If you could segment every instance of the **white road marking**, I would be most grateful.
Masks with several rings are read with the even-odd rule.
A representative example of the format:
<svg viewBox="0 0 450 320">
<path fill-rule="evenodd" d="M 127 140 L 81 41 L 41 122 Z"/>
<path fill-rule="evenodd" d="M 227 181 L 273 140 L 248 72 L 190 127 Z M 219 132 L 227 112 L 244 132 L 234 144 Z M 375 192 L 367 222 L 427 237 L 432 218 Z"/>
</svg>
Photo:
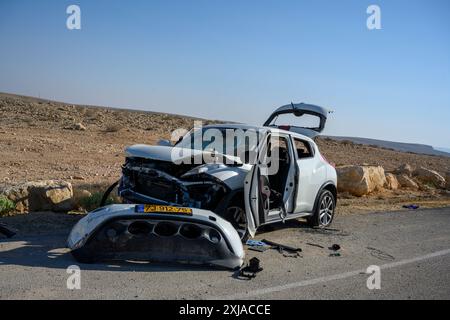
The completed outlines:
<svg viewBox="0 0 450 320">
<path fill-rule="evenodd" d="M 259 289 L 247 293 L 243 293 L 221 297 L 212 298 L 212 299 L 227 300 L 231 300 L 246 299 L 250 298 L 275 292 L 285 291 L 286 290 L 313 285 L 320 283 L 328 282 L 347 278 L 355 276 L 366 272 L 366 269 L 361 269 L 357 270 L 334 275 L 322 277 L 314 279 L 307 280 L 276 286 Z M 439 251 L 415 258 L 407 259 L 382 265 L 379 267 L 382 269 L 388 269 L 397 267 L 422 261 L 450 254 L 450 248 L 445 250 Z"/>
</svg>

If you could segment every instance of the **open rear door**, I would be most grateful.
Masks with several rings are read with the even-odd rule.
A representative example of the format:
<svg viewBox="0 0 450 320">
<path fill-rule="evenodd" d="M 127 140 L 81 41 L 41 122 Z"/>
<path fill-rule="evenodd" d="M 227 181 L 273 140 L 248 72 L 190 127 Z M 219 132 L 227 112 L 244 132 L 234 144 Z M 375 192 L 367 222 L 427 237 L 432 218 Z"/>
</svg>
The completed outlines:
<svg viewBox="0 0 450 320">
<path fill-rule="evenodd" d="M 274 111 L 267 120 L 264 124 L 264 126 L 269 127 L 275 127 L 281 129 L 299 133 L 307 136 L 313 138 L 318 135 L 324 130 L 328 114 L 332 112 L 322 107 L 310 104 L 301 103 L 297 104 L 291 103 L 291 104 L 283 106 Z M 289 114 L 299 118 L 303 116 L 308 116 L 317 117 L 317 124 L 313 126 L 298 126 L 293 124 L 283 123 L 277 123 L 279 116 Z"/>
<path fill-rule="evenodd" d="M 256 162 L 246 177 L 244 185 L 244 193 L 247 222 L 247 226 L 250 236 L 254 237 L 257 228 L 264 223 L 270 208 L 270 191 L 268 177 L 262 174 L 261 166 L 267 154 L 268 146 L 270 135 L 267 135 L 262 141 L 261 146 L 259 149 Z"/>
</svg>

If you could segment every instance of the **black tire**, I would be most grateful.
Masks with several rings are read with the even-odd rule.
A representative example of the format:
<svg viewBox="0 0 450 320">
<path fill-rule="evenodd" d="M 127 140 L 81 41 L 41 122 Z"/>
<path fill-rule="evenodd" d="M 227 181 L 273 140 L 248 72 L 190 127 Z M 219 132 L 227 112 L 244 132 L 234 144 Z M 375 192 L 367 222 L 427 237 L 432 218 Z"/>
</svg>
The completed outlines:
<svg viewBox="0 0 450 320">
<path fill-rule="evenodd" d="M 103 195 L 103 196 L 100 203 L 100 207 L 104 207 L 108 198 L 110 194 L 117 185 L 119 184 L 120 180 L 119 180 L 114 183 L 107 189 Z"/>
<path fill-rule="evenodd" d="M 235 228 L 239 235 L 243 243 L 246 243 L 249 237 L 249 233 L 247 227 L 247 221 L 245 211 L 245 206 L 244 202 L 243 197 L 239 196 L 233 199 L 229 204 L 225 210 L 224 219 L 230 222 Z M 236 220 L 237 213 L 239 216 L 239 220 Z M 239 213 L 236 212 L 239 211 Z M 245 218 L 245 223 L 244 221 Z"/>
<path fill-rule="evenodd" d="M 316 207 L 313 215 L 307 218 L 308 224 L 312 227 L 326 228 L 326 227 L 330 226 L 334 218 L 335 213 L 336 201 L 335 197 L 331 191 L 324 189 L 320 193 Z"/>
<path fill-rule="evenodd" d="M 71 251 L 72 256 L 74 257 L 77 262 L 84 264 L 92 264 L 96 262 L 96 259 L 90 254 L 81 248 L 82 249 L 78 249 Z"/>
</svg>

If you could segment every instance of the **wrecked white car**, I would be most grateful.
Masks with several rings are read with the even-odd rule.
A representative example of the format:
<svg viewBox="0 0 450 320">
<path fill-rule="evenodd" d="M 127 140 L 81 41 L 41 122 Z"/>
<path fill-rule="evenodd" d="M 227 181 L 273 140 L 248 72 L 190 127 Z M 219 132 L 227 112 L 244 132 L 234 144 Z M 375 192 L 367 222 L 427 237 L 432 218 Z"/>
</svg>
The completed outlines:
<svg viewBox="0 0 450 320">
<path fill-rule="evenodd" d="M 232 224 L 238 232 L 241 239 L 245 240 L 249 235 L 254 236 L 257 228 L 263 225 L 295 218 L 306 217 L 311 225 L 323 227 L 327 226 L 333 221 L 337 195 L 337 181 L 335 168 L 322 156 L 313 138 L 323 131 L 329 111 L 319 106 L 301 103 L 288 105 L 278 108 L 261 127 L 257 127 L 239 124 L 228 124 L 212 125 L 193 129 L 172 146 L 167 143 L 158 146 L 140 145 L 129 146 L 126 150 L 126 161 L 122 168 L 123 174 L 118 187 L 118 193 L 125 203 L 150 204 L 195 208 L 212 211 Z M 316 122 L 310 127 L 289 125 L 281 119 L 287 117 L 313 118 Z M 276 162 L 276 170 L 267 170 L 268 166 L 273 168 Z M 230 132 L 235 134 L 230 141 L 228 136 Z"/>
</svg>

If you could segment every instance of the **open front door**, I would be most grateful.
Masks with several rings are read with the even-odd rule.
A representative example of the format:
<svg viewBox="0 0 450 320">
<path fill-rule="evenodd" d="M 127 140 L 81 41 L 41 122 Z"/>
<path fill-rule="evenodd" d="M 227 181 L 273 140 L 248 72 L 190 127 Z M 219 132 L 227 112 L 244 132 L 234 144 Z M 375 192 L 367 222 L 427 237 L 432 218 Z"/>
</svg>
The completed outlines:
<svg viewBox="0 0 450 320">
<path fill-rule="evenodd" d="M 284 188 L 283 198 L 283 202 L 285 210 L 286 210 L 286 214 L 291 214 L 295 212 L 297 194 L 298 190 L 297 190 L 299 175 L 299 169 L 294 152 L 296 152 L 295 147 L 292 143 L 291 139 L 287 136 L 286 139 L 287 144 L 288 148 L 289 167 Z"/>
<path fill-rule="evenodd" d="M 264 223 L 270 208 L 270 190 L 268 177 L 262 174 L 261 165 L 262 161 L 267 154 L 268 144 L 270 135 L 267 135 L 263 140 L 257 156 L 257 160 L 248 174 L 247 174 L 244 185 L 244 194 L 247 222 L 247 226 L 250 236 L 254 237 L 257 228 Z"/>
</svg>

